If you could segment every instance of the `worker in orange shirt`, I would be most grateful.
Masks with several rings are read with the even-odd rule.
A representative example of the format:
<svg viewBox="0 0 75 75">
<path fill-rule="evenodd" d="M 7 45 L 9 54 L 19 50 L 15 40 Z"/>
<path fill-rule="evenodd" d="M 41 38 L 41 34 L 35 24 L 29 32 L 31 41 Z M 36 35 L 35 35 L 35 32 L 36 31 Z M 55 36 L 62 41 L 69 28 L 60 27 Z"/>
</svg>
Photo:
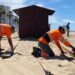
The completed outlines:
<svg viewBox="0 0 75 75">
<path fill-rule="evenodd" d="M 1 42 L 2 36 L 6 36 L 7 37 L 11 50 L 10 48 L 11 52 L 10 50 L 11 55 L 14 53 L 13 48 L 12 39 L 11 38 L 11 34 L 14 33 L 15 30 L 13 26 L 11 26 L 8 24 L 0 24 L 0 53 L 2 51 L 1 44 Z"/>
<path fill-rule="evenodd" d="M 62 35 L 65 33 L 65 29 L 61 26 L 58 26 L 60 27 L 56 30 L 49 31 L 44 34 L 43 36 L 38 39 L 39 43 L 38 41 L 39 48 L 40 46 L 41 51 L 47 53 L 48 55 L 48 56 L 52 57 L 50 56 L 55 56 L 54 52 L 52 50 L 48 44 L 50 44 L 48 43 L 54 41 L 55 43 L 61 51 L 61 54 L 64 55 L 64 52 L 61 47 L 59 41 L 60 41 L 65 45 L 72 48 L 72 51 L 75 52 L 75 47 L 74 47 L 67 41 L 66 41 Z M 43 56 L 43 55 L 42 54 L 42 56 Z"/>
</svg>

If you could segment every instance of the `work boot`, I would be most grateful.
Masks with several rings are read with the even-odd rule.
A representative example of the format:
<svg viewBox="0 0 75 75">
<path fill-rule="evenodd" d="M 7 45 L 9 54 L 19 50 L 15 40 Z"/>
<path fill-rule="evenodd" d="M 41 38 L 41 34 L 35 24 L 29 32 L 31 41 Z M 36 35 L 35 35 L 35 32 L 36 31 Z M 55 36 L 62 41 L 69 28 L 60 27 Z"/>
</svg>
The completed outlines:
<svg viewBox="0 0 75 75">
<path fill-rule="evenodd" d="M 11 57 L 14 53 L 14 51 L 6 51 L 5 54 L 7 54 Z"/>
<path fill-rule="evenodd" d="M 5 49 L 0 48 L 0 51 L 3 51 Z"/>
</svg>

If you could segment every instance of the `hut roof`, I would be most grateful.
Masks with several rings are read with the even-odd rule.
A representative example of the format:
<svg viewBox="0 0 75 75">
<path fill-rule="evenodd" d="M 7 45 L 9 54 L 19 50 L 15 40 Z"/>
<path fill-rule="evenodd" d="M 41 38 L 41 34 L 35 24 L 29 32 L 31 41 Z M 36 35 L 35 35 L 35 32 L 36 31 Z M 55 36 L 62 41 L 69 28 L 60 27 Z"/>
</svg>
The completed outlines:
<svg viewBox="0 0 75 75">
<path fill-rule="evenodd" d="M 27 9 L 28 10 L 37 10 L 37 12 L 40 12 L 47 15 L 52 15 L 55 11 L 51 9 L 49 9 L 42 7 L 34 5 L 30 5 L 32 6 L 29 6 L 21 8 L 15 9 L 13 10 L 15 13 L 19 15 L 19 13 L 22 13 L 20 12 Z"/>
</svg>

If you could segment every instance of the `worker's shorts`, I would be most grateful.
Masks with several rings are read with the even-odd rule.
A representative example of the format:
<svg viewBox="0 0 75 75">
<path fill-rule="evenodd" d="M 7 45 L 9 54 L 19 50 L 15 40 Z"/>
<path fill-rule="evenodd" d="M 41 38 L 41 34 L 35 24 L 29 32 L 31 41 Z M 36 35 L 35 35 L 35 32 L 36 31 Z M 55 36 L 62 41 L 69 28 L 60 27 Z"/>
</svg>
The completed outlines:
<svg viewBox="0 0 75 75">
<path fill-rule="evenodd" d="M 49 56 L 55 56 L 54 52 L 52 50 L 49 45 L 46 45 L 40 42 L 38 42 L 38 46 L 47 53 L 48 53 Z"/>
</svg>

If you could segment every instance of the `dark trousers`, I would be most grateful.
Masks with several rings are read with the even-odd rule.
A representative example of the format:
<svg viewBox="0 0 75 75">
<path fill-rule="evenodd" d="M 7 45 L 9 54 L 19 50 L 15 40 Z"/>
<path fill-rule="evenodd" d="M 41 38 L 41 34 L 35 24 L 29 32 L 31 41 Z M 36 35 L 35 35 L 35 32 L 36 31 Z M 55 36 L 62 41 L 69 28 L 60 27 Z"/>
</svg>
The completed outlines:
<svg viewBox="0 0 75 75">
<path fill-rule="evenodd" d="M 46 45 L 40 42 L 38 42 L 38 46 L 47 53 L 48 53 L 49 56 L 52 57 L 50 56 L 55 56 L 54 52 L 52 50 L 49 45 Z"/>
</svg>

